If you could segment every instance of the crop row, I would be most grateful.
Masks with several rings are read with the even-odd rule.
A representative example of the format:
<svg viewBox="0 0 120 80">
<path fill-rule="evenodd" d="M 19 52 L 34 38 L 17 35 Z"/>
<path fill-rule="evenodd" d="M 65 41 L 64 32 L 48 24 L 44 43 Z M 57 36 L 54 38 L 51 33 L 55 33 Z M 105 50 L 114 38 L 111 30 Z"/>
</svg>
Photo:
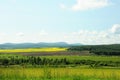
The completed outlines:
<svg viewBox="0 0 120 80">
<path fill-rule="evenodd" d="M 0 58 L 0 65 L 2 66 L 17 65 L 21 65 L 21 66 L 25 65 L 23 66 L 27 65 L 25 66 L 30 65 L 34 66 L 36 65 L 43 66 L 41 65 L 52 66 L 61 66 L 68 65 L 77 66 L 75 65 L 79 66 L 84 65 L 89 65 L 91 67 L 96 67 L 105 66 L 116 67 L 120 67 L 120 61 L 101 61 L 97 60 L 83 59 L 73 59 L 71 60 L 65 57 L 61 58 L 57 58 L 43 57 L 36 57 L 30 56 L 24 57 L 14 56 L 10 56 L 5 58 Z"/>
</svg>

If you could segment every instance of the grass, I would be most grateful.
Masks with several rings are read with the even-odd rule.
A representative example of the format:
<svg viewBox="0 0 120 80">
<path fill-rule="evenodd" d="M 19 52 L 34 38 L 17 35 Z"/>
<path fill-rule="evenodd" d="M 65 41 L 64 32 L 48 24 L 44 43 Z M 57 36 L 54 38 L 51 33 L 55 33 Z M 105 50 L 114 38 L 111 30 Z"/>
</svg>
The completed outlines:
<svg viewBox="0 0 120 80">
<path fill-rule="evenodd" d="M 0 76 L 0 80 L 120 80 L 120 69 L 95 69 L 81 68 L 77 67 L 79 68 L 0 68 L 0 72 L 1 72 Z"/>
<path fill-rule="evenodd" d="M 50 48 L 35 48 L 21 49 L 0 49 L 0 53 L 12 53 L 25 52 L 52 52 L 65 51 L 67 50 L 67 48 L 63 48 L 54 47 Z"/>
<path fill-rule="evenodd" d="M 105 67 L 94 68 L 88 67 L 84 65 L 80 66 L 79 65 L 74 67 L 69 66 L 65 67 L 47 67 L 43 65 L 43 67 L 38 67 L 33 66 L 31 67 L 26 67 L 17 65 L 2 67 L 4 66 L 0 65 L 0 80 L 120 80 L 120 68 L 112 67 Z M 18 53 L 19 54 L 15 54 L 13 53 L 22 52 L 28 52 L 29 55 L 29 52 L 53 52 L 66 51 L 67 53 L 67 48 L 30 48 L 28 49 L 18 49 L 0 50 L 0 60 L 5 59 L 9 59 L 14 57 L 14 58 L 19 60 L 20 59 L 26 59 L 30 58 L 28 56 L 24 56 Z M 120 62 L 120 56 L 97 56 L 93 55 L 87 56 L 80 56 L 74 55 L 70 56 L 60 55 L 62 56 L 58 55 L 60 56 L 40 56 L 40 58 L 55 59 L 63 59 L 65 58 L 70 61 L 73 62 L 76 60 L 86 60 L 101 61 L 105 61 Z M 6 54 L 7 53 L 9 54 Z"/>
<path fill-rule="evenodd" d="M 55 59 L 59 59 L 66 58 L 66 59 L 71 61 L 78 60 L 87 60 L 100 61 L 120 61 L 120 56 L 94 56 L 96 55 L 90 56 L 80 56 L 74 55 L 76 56 L 72 55 L 70 56 L 41 56 L 44 58 Z"/>
<path fill-rule="evenodd" d="M 65 58 L 70 61 L 79 60 L 87 60 L 100 61 L 108 61 L 119 62 L 120 60 L 120 56 L 94 56 L 96 55 L 89 56 L 85 56 L 71 55 L 65 55 L 67 56 L 63 55 L 58 55 L 60 56 L 40 56 L 41 58 L 54 59 L 64 59 Z M 20 58 L 29 58 L 26 56 L 24 56 L 20 54 L 15 54 L 9 53 L 11 54 L 7 53 L 9 54 L 3 53 L 0 54 L 0 59 L 13 57 Z M 28 52 L 28 54 L 29 54 L 29 53 Z"/>
</svg>

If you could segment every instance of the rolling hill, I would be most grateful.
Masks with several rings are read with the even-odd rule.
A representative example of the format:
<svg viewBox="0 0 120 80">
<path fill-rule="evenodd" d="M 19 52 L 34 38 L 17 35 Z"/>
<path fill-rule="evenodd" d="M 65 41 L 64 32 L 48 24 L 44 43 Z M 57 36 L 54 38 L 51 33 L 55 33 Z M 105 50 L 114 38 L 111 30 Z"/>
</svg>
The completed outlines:
<svg viewBox="0 0 120 80">
<path fill-rule="evenodd" d="M 61 42 L 51 43 L 39 42 L 41 43 L 8 43 L 0 44 L 0 49 L 8 49 L 21 48 L 34 48 L 47 47 L 65 47 L 74 46 L 78 46 L 83 45 L 79 43 L 75 44 L 69 44 L 65 42 Z"/>
</svg>

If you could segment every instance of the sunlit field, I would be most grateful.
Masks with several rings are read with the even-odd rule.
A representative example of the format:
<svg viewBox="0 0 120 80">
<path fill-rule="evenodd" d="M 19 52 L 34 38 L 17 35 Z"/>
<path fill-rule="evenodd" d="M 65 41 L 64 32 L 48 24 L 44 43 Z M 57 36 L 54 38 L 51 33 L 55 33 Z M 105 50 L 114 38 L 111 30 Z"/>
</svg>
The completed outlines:
<svg viewBox="0 0 120 80">
<path fill-rule="evenodd" d="M 70 68 L 0 68 L 0 72 L 1 72 L 0 76 L 0 80 L 120 80 L 120 69 L 91 69 L 79 68 L 79 67 L 74 68 L 68 67 Z"/>
<path fill-rule="evenodd" d="M 40 54 L 46 52 L 50 53 L 51 52 L 56 52 L 56 54 L 59 54 L 59 52 L 63 52 L 62 51 L 66 53 L 71 51 L 67 51 L 67 48 L 57 48 L 53 47 L 55 48 L 38 48 L 20 49 L 1 49 L 0 52 L 0 80 L 120 80 L 120 56 L 109 56 L 101 55 L 101 56 L 90 54 L 92 55 L 81 55 L 83 56 L 78 55 L 74 55 L 74 52 L 75 51 L 71 52 L 73 55 L 56 55 L 38 56 L 34 55 L 36 56 L 29 55 L 29 56 L 22 54 L 22 53 L 26 52 L 26 54 L 30 54 L 30 52 L 34 52 L 31 54 L 35 54 L 37 52 L 42 52 L 38 54 Z M 79 54 L 83 53 L 84 54 L 88 52 L 88 51 L 81 51 L 77 54 Z"/>
<path fill-rule="evenodd" d="M 52 52 L 65 51 L 68 49 L 66 48 L 62 48 L 55 47 L 51 48 L 35 48 L 21 49 L 0 49 L 0 53 L 11 53 L 24 52 Z"/>
</svg>

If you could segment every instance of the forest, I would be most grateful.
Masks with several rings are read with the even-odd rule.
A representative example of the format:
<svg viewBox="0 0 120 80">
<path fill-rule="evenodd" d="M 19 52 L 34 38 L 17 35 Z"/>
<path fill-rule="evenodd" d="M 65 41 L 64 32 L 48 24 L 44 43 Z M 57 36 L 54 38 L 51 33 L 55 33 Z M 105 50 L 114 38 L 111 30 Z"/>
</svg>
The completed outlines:
<svg viewBox="0 0 120 80">
<path fill-rule="evenodd" d="M 120 44 L 114 44 L 112 45 L 92 45 L 78 46 L 73 46 L 69 48 L 68 47 L 68 51 L 85 51 L 85 50 L 90 52 L 91 53 L 98 55 L 109 55 L 107 56 L 116 55 L 120 55 Z"/>
</svg>

